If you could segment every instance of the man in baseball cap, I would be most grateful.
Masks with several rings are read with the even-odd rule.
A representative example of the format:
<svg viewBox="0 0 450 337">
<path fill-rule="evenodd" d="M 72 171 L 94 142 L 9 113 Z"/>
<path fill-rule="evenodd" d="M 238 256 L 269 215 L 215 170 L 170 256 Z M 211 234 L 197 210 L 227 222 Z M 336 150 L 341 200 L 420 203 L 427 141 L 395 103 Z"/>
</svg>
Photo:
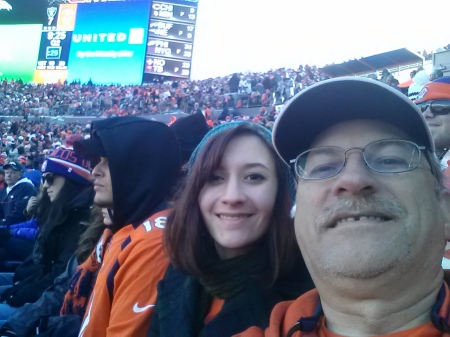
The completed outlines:
<svg viewBox="0 0 450 337">
<path fill-rule="evenodd" d="M 29 198 L 36 195 L 37 193 L 36 189 L 31 181 L 23 176 L 23 166 L 17 161 L 11 161 L 3 166 L 5 173 L 5 181 L 7 186 L 0 191 L 0 219 L 2 219 L 2 224 L 7 226 L 25 221 L 24 209 L 26 208 Z"/>
<path fill-rule="evenodd" d="M 434 153 L 434 144 L 422 112 L 406 96 L 384 84 L 368 79 L 344 77 L 320 82 L 302 91 L 286 104 L 274 125 L 273 138 L 276 151 L 294 170 L 298 184 L 297 189 L 295 223 L 296 236 L 309 271 L 317 288 L 291 302 L 280 303 L 274 308 L 269 326 L 265 332 L 254 327 L 240 336 L 450 336 L 450 292 L 444 281 L 441 260 L 450 231 L 446 223 L 449 219 L 449 195 L 443 184 L 443 177 Z"/>
</svg>

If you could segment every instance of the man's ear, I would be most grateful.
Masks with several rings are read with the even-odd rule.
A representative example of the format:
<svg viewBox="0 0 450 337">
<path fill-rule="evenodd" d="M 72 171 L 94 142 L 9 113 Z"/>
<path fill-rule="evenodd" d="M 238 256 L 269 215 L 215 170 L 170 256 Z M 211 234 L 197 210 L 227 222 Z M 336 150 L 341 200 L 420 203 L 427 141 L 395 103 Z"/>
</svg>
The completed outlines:
<svg viewBox="0 0 450 337">
<path fill-rule="evenodd" d="M 441 193 L 440 204 L 440 206 L 442 210 L 445 221 L 445 237 L 447 241 L 450 241 L 450 189 L 445 188 Z"/>
</svg>

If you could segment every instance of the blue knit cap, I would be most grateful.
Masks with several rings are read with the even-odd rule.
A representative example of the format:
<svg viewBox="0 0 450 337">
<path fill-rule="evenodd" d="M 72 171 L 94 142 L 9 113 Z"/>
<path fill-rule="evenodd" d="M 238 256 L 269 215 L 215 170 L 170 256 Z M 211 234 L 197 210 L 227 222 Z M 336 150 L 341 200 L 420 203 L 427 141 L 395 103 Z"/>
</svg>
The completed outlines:
<svg viewBox="0 0 450 337">
<path fill-rule="evenodd" d="M 44 173 L 49 172 L 54 173 L 81 184 L 90 185 L 90 162 L 79 157 L 72 148 L 64 147 L 63 146 L 55 149 L 49 157 L 43 162 L 41 170 Z"/>
<path fill-rule="evenodd" d="M 272 145 L 272 131 L 260 124 L 244 121 L 238 121 L 236 122 L 227 122 L 219 125 L 210 130 L 203 138 L 199 145 L 195 149 L 190 158 L 188 165 L 189 173 L 190 173 L 195 162 L 198 156 L 203 150 L 205 146 L 213 137 L 222 132 L 226 130 L 232 129 L 239 126 L 244 124 L 252 127 L 256 131 L 265 139 Z M 290 169 L 288 165 L 283 162 L 287 174 L 288 180 L 288 188 L 290 197 L 292 204 L 295 200 L 296 186 L 294 178 Z"/>
</svg>

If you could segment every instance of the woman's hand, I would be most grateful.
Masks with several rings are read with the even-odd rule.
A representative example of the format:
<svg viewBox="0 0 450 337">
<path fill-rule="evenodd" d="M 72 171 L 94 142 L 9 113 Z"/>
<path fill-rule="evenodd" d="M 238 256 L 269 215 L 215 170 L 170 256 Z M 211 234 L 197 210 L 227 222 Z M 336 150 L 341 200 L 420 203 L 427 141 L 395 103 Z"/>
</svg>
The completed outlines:
<svg viewBox="0 0 450 337">
<path fill-rule="evenodd" d="M 36 206 L 37 202 L 37 197 L 33 196 L 29 199 L 26 209 L 26 210 L 28 214 L 31 214 Z"/>
</svg>

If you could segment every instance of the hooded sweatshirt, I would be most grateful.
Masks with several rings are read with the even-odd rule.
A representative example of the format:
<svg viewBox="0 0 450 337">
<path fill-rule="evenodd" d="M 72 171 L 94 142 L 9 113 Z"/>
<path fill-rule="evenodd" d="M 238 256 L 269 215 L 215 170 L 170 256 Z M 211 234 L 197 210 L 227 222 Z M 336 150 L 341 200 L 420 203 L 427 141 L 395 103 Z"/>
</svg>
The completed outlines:
<svg viewBox="0 0 450 337">
<path fill-rule="evenodd" d="M 148 327 L 156 298 L 156 285 L 163 276 L 168 264 L 168 260 L 164 252 L 162 244 L 163 229 L 168 212 L 165 200 L 170 193 L 179 176 L 181 166 L 179 146 L 174 132 L 165 124 L 137 117 L 124 117 L 93 122 L 90 139 L 97 142 L 96 154 L 108 158 L 113 194 L 113 236 L 106 246 L 95 285 L 90 297 L 80 332 L 80 336 L 110 337 L 115 336 L 144 336 Z M 83 157 L 93 156 L 88 146 L 84 147 L 86 140 L 74 144 L 75 151 Z"/>
</svg>

